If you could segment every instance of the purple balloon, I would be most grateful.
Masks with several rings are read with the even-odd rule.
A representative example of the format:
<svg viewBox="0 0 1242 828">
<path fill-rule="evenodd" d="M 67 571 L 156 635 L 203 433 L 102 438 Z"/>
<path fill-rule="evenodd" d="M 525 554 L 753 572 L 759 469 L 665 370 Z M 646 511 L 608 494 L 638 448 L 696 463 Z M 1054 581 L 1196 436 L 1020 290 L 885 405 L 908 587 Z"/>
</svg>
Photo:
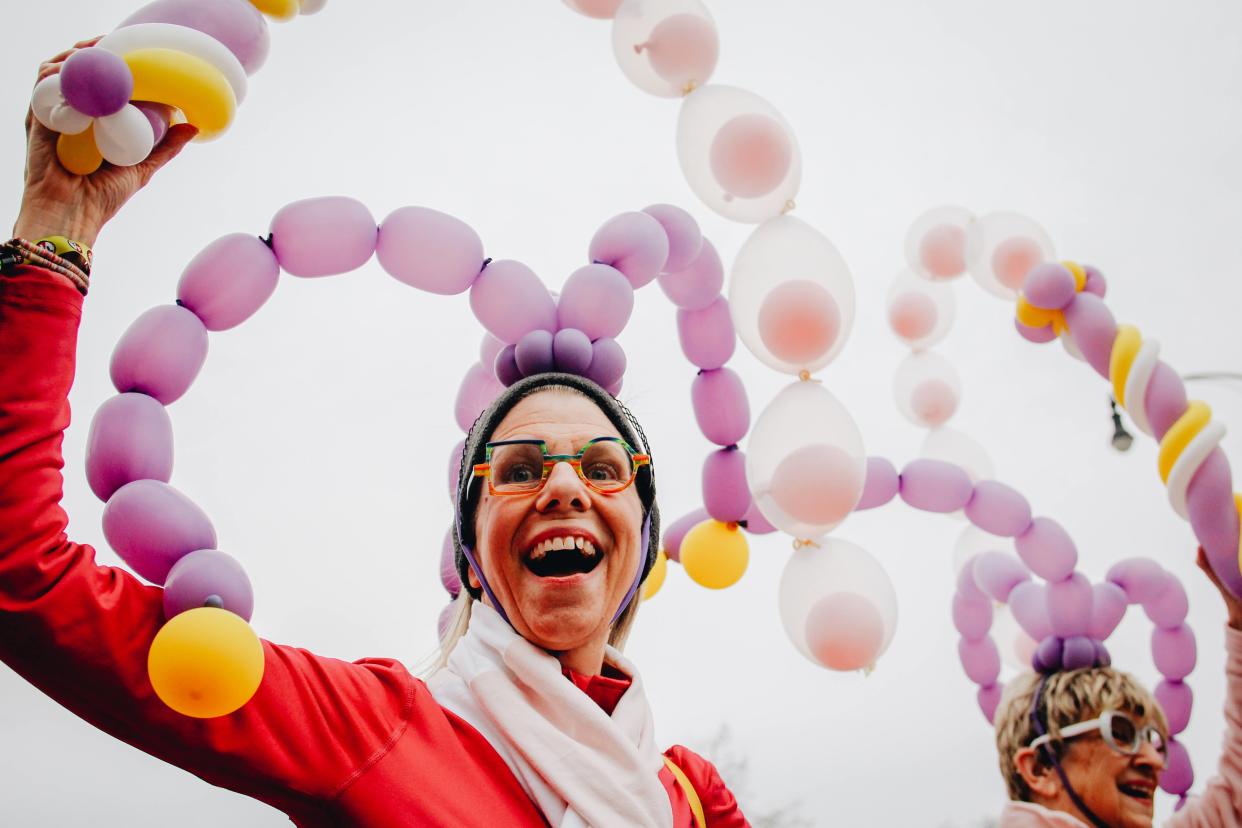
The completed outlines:
<svg viewBox="0 0 1242 828">
<path fill-rule="evenodd" d="M 1192 478 L 1187 491 L 1187 510 L 1192 529 L 1205 551 L 1209 564 L 1227 589 L 1235 596 L 1242 597 L 1242 573 L 1238 565 L 1239 514 L 1232 497 L 1233 485 L 1229 462 L 1218 446 L 1209 455 Z"/>
<path fill-rule="evenodd" d="M 1160 776 L 1160 788 L 1166 792 L 1178 796 L 1185 794 L 1192 787 L 1194 780 L 1193 770 L 1189 756 L 1184 746 L 1179 740 L 1171 739 L 1168 746 L 1164 769 Z"/>
<path fill-rule="evenodd" d="M 514 354 L 517 366 L 524 376 L 532 376 L 537 374 L 550 372 L 555 367 L 553 353 L 553 334 L 544 330 L 535 330 L 524 335 L 516 345 Z"/>
<path fill-rule="evenodd" d="M 1092 638 L 1092 642 L 1095 652 L 1095 666 L 1100 667 L 1106 667 L 1111 666 L 1111 656 L 1103 642 Z"/>
<path fill-rule="evenodd" d="M 522 378 L 522 373 L 516 362 L 516 345 L 507 345 L 497 354 L 493 369 L 493 373 L 500 383 L 506 387 L 510 386 Z"/>
<path fill-rule="evenodd" d="M 459 388 L 454 407 L 455 420 L 460 428 L 467 433 L 483 410 L 503 391 L 503 387 L 494 375 L 480 364 L 476 362 L 468 370 Z"/>
<path fill-rule="evenodd" d="M 208 333 L 200 319 L 190 310 L 174 305 L 152 307 L 138 317 L 120 338 L 111 356 L 110 375 L 116 391 L 123 392 L 137 391 L 153 397 L 166 406 L 186 393 L 207 358 Z"/>
<path fill-rule="evenodd" d="M 1172 628 L 1156 628 L 1152 634 L 1152 649 L 1153 659 L 1158 670 L 1165 678 L 1173 680 L 1182 680 L 1192 672 L 1196 663 L 1197 654 L 1195 637 L 1188 626 L 1183 624 Z"/>
<path fill-rule="evenodd" d="M 556 330 L 557 309 L 556 304 L 537 275 L 522 263 L 511 260 L 500 260 L 488 263 L 475 279 L 470 290 L 470 306 L 476 317 L 490 333 L 507 344 L 515 344 L 525 334 L 535 329 Z"/>
<path fill-rule="evenodd" d="M 442 584 L 451 597 L 455 599 L 461 590 L 462 586 L 456 563 L 456 556 L 453 538 L 453 529 L 451 525 L 444 537 L 440 560 L 440 579 Z"/>
<path fill-rule="evenodd" d="M 1053 634 L 1047 610 L 1045 587 L 1031 580 L 1026 580 L 1015 585 L 1008 597 L 1008 605 L 1014 618 L 1025 633 L 1035 641 L 1040 641 Z"/>
<path fill-rule="evenodd" d="M 439 639 L 443 640 L 446 636 L 456 616 L 456 603 L 450 603 L 441 610 L 437 620 L 437 632 Z"/>
<path fill-rule="evenodd" d="M 248 75 L 254 73 L 266 59 L 270 44 L 266 21 L 261 13 L 247 0 L 155 0 L 127 17 L 117 28 L 142 23 L 167 23 L 185 26 L 204 32 L 219 41 L 234 54 Z"/>
<path fill-rule="evenodd" d="M 1052 327 L 1048 325 L 1038 328 L 1028 326 L 1014 319 L 1014 324 L 1017 331 L 1024 339 L 1037 344 L 1043 344 L 1055 340 L 1057 336 Z"/>
<path fill-rule="evenodd" d="M 699 310 L 679 309 L 677 313 L 677 328 L 682 351 L 688 360 L 702 370 L 712 370 L 720 368 L 733 356 L 736 343 L 736 336 L 728 302 L 723 296 L 718 296 L 712 303 Z"/>
<path fill-rule="evenodd" d="M 1031 511 L 1028 500 L 1013 488 L 994 480 L 982 480 L 975 484 L 973 496 L 965 507 L 966 517 L 976 526 L 991 534 L 1003 537 L 1014 537 L 1024 532 L 1031 524 Z"/>
<path fill-rule="evenodd" d="M 1179 375 L 1163 361 L 1157 361 L 1148 384 L 1144 399 L 1149 422 L 1157 440 L 1161 439 L 1172 425 L 1185 413 L 1187 406 L 1187 398 L 1183 383 Z"/>
<path fill-rule="evenodd" d="M 235 233 L 216 239 L 195 256 L 183 271 L 177 286 L 177 302 L 195 313 L 210 332 L 229 329 L 245 321 L 263 305 L 276 289 L 280 267 L 272 250 L 261 239 L 242 233 Z"/>
<path fill-rule="evenodd" d="M 1050 635 L 1041 640 L 1032 659 L 1032 665 L 1035 670 L 1042 673 L 1052 672 L 1061 669 L 1062 649 L 1063 643 L 1061 639 Z"/>
<path fill-rule="evenodd" d="M 1103 299 L 1106 294 L 1106 279 L 1098 269 L 1093 266 L 1088 265 L 1084 267 L 1086 278 L 1084 291 L 1091 293 Z"/>
<path fill-rule="evenodd" d="M 976 684 L 986 686 L 996 682 L 1000 671 L 1000 657 L 995 643 L 989 638 L 974 640 L 960 638 L 958 645 L 959 658 L 968 677 Z"/>
<path fill-rule="evenodd" d="M 589 258 L 593 262 L 611 266 L 622 273 L 635 290 L 653 280 L 664 269 L 669 253 L 669 240 L 660 222 L 652 216 L 644 212 L 627 212 L 614 217 L 601 226 L 592 239 L 589 246 Z"/>
<path fill-rule="evenodd" d="M 150 396 L 138 393 L 124 393 L 112 398 L 101 405 L 92 421 L 87 439 L 86 460 L 86 476 L 92 491 L 105 502 L 121 487 L 136 480 L 151 479 L 168 482 L 171 476 L 173 463 L 173 435 L 171 422 L 163 405 Z"/>
<path fill-rule="evenodd" d="M 699 253 L 690 263 L 680 270 L 663 273 L 658 278 L 661 289 L 678 308 L 686 310 L 696 310 L 704 308 L 713 302 L 720 293 L 724 282 L 724 272 L 722 263 L 718 253 L 710 242 L 704 237 Z"/>
<path fill-rule="evenodd" d="M 756 535 L 763 535 L 772 533 L 776 531 L 776 527 L 772 525 L 762 513 L 757 504 L 752 501 L 744 518 L 746 524 L 745 529 L 748 533 Z"/>
<path fill-rule="evenodd" d="M 952 615 L 954 626 L 962 637 L 968 640 L 979 640 L 987 635 L 993 619 L 993 611 L 991 602 L 985 598 L 967 595 L 958 592 L 954 594 L 952 605 Z"/>
<path fill-rule="evenodd" d="M 691 393 L 693 411 L 700 430 L 709 441 L 720 446 L 737 445 L 748 431 L 750 419 L 749 407 L 744 385 L 738 375 L 727 367 L 714 370 L 700 372 L 692 382 Z"/>
<path fill-rule="evenodd" d="M 670 525 L 663 529 L 663 548 L 669 560 L 679 563 L 679 555 L 680 545 L 686 534 L 694 527 L 710 518 L 706 510 L 702 508 L 698 508 L 676 520 Z"/>
<path fill-rule="evenodd" d="M 866 473 L 863 491 L 855 511 L 870 509 L 885 505 L 897 495 L 900 485 L 898 474 L 892 463 L 884 457 L 873 456 L 867 458 Z"/>
<path fill-rule="evenodd" d="M 1063 580 L 1049 583 L 1046 588 L 1046 600 L 1049 618 L 1054 634 L 1062 638 L 1085 635 L 1090 627 L 1093 597 L 1093 590 L 1090 582 L 1080 573 L 1075 572 Z"/>
<path fill-rule="evenodd" d="M 955 583 L 957 592 L 967 597 L 985 600 L 989 600 L 976 583 L 973 574 L 973 567 L 968 565 L 964 565 L 959 568 Z"/>
<path fill-rule="evenodd" d="M 1095 666 L 1096 650 L 1091 638 L 1079 635 L 1066 638 L 1063 645 L 1062 656 L 1062 668 L 1066 670 L 1086 669 Z"/>
<path fill-rule="evenodd" d="M 592 264 L 578 269 L 567 279 L 557 302 L 557 328 L 578 328 L 591 339 L 614 338 L 622 332 L 633 311 L 634 299 L 633 288 L 621 272 L 606 264 Z"/>
<path fill-rule="evenodd" d="M 166 483 L 154 480 L 138 480 L 123 486 L 109 499 L 103 511 L 102 522 L 105 538 L 118 555 L 140 576 L 157 585 L 163 583 L 170 569 L 182 556 L 197 550 L 215 548 L 217 542 L 215 530 L 206 514 L 186 496 Z"/>
<path fill-rule="evenodd" d="M 593 350 L 592 359 L 587 371 L 587 377 L 607 389 L 620 381 L 623 376 L 627 364 L 625 354 L 621 347 L 615 340 L 608 338 L 602 338 L 593 342 Z"/>
<path fill-rule="evenodd" d="M 971 562 L 973 576 L 980 589 L 992 599 L 1001 603 L 1007 603 L 1011 592 L 1019 583 L 1029 580 L 1029 572 L 1017 559 L 1007 553 L 996 551 L 986 551 L 976 555 Z"/>
<path fill-rule="evenodd" d="M 592 343 L 585 333 L 572 327 L 557 331 L 553 339 L 552 348 L 556 370 L 577 375 L 584 375 L 590 366 L 593 354 Z"/>
<path fill-rule="evenodd" d="M 424 207 L 408 206 L 397 209 L 387 216 L 379 228 L 375 248 L 376 256 L 384 270 L 400 281 L 417 288 L 441 295 L 456 295 L 468 289 L 484 267 L 483 242 L 471 227 L 453 216 Z"/>
<path fill-rule="evenodd" d="M 623 384 L 623 379 L 619 378 L 617 381 L 605 387 L 605 389 L 612 397 L 619 397 Z"/>
<path fill-rule="evenodd" d="M 1049 582 L 1060 581 L 1072 573 L 1077 562 L 1076 547 L 1066 531 L 1055 521 L 1046 517 L 1035 517 L 1025 531 L 1015 537 L 1015 548 L 1020 558 L 1032 572 Z"/>
<path fill-rule="evenodd" d="M 642 212 L 655 218 L 664 230 L 668 245 L 667 259 L 662 268 L 664 272 L 675 272 L 688 266 L 698 255 L 702 248 L 703 240 L 699 226 L 691 214 L 679 207 L 667 204 L 655 204 L 644 208 Z"/>
<path fill-rule="evenodd" d="M 273 251 L 282 268 L 293 276 L 316 277 L 341 274 L 354 270 L 366 263 L 375 252 L 378 232 L 375 220 L 366 206 L 354 199 L 341 196 L 327 196 L 296 201 L 279 210 L 273 218 L 270 229 Z"/>
<path fill-rule="evenodd" d="M 1184 731 L 1189 722 L 1193 705 L 1193 692 L 1190 686 L 1179 680 L 1162 679 L 1157 685 L 1154 691 L 1154 696 L 1161 707 L 1168 722 L 1169 735 L 1175 735 Z"/>
<path fill-rule="evenodd" d="M 1087 633 L 1093 638 L 1104 641 L 1113 633 L 1125 614 L 1127 607 L 1126 593 L 1117 585 L 1108 581 L 1093 584 L 1093 595 L 1091 619 Z"/>
<path fill-rule="evenodd" d="M 1074 299 L 1077 291 L 1075 278 L 1072 272 L 1062 264 L 1054 262 L 1044 262 L 1031 269 L 1026 276 L 1023 285 L 1022 292 L 1028 302 L 1038 308 L 1050 310 L 1061 310 Z"/>
<path fill-rule="evenodd" d="M 133 101 L 133 105 L 145 115 L 151 125 L 153 133 L 154 145 L 158 145 L 166 135 L 173 112 L 172 108 L 165 104 L 143 101 Z"/>
<path fill-rule="evenodd" d="M 458 441 L 453 447 L 450 452 L 447 469 L 448 473 L 448 489 L 450 497 L 450 502 L 456 503 L 456 498 L 461 468 L 462 457 L 464 452 L 465 440 Z"/>
<path fill-rule="evenodd" d="M 989 723 L 993 723 L 995 719 L 995 713 L 1002 697 L 1003 687 L 999 684 L 994 683 L 978 688 L 976 696 L 980 708 Z"/>
<path fill-rule="evenodd" d="M 964 507 L 970 500 L 974 487 L 969 475 L 958 466 L 948 462 L 930 459 L 917 459 L 906 465 L 900 476 L 900 495 L 908 505 L 921 510 L 938 513 L 950 513 Z"/>
<path fill-rule="evenodd" d="M 480 344 L 480 361 L 485 367 L 494 368 L 497 356 L 505 348 L 505 344 L 490 333 L 485 333 Z"/>
<path fill-rule="evenodd" d="M 1165 578 L 1166 586 L 1142 604 L 1143 610 L 1155 626 L 1163 628 L 1177 627 L 1185 621 L 1188 613 L 1188 600 L 1187 595 L 1179 580 L 1167 572 Z"/>
<path fill-rule="evenodd" d="M 1078 293 L 1064 311 L 1066 321 L 1071 334 L 1087 362 L 1104 378 L 1108 379 L 1112 347 L 1116 334 L 1116 325 L 1111 313 L 1100 298 L 1088 293 Z"/>
<path fill-rule="evenodd" d="M 710 453 L 705 459 L 702 470 L 702 493 L 706 510 L 713 519 L 726 523 L 735 523 L 744 519 L 751 505 L 751 497 L 746 478 L 744 453 L 736 448 L 723 448 Z"/>
<path fill-rule="evenodd" d="M 1129 604 L 1143 603 L 1155 597 L 1166 585 L 1164 570 L 1155 562 L 1147 558 L 1130 558 L 1118 562 L 1109 569 L 1106 575 L 1106 580 L 1117 585 L 1125 592 Z"/>
<path fill-rule="evenodd" d="M 213 549 L 203 549 L 188 553 L 171 567 L 164 584 L 163 603 L 166 620 L 185 611 L 209 605 L 225 609 L 249 621 L 253 611 L 253 592 L 251 584 L 241 564 L 229 555 Z"/>
<path fill-rule="evenodd" d="M 104 117 L 118 112 L 128 103 L 133 92 L 134 82 L 130 69 L 122 57 L 104 49 L 85 48 L 74 52 L 63 63 L 60 73 L 61 91 L 65 99 L 74 109 L 93 118 Z"/>
</svg>

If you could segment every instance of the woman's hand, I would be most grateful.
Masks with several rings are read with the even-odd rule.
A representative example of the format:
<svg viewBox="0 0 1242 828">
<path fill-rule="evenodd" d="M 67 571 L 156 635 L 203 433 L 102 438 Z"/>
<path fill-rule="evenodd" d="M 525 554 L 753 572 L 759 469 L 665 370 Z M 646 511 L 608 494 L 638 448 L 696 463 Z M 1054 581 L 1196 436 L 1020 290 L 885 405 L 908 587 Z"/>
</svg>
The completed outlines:
<svg viewBox="0 0 1242 828">
<path fill-rule="evenodd" d="M 1232 594 L 1223 584 L 1210 565 L 1203 547 L 1199 547 L 1197 555 L 1197 564 L 1220 592 L 1226 605 L 1227 611 L 1227 621 L 1230 627 L 1242 631 L 1242 600 Z"/>
<path fill-rule="evenodd" d="M 85 176 L 71 174 L 62 167 L 56 156 L 57 134 L 37 122 L 29 111 L 26 118 L 27 150 L 24 193 L 13 235 L 33 240 L 50 235 L 63 235 L 93 247 L 101 227 L 115 215 L 134 193 L 143 187 L 160 168 L 178 154 L 187 142 L 197 134 L 197 129 L 187 123 L 172 127 L 161 142 L 142 163 L 128 167 L 117 167 L 106 162 L 95 173 Z M 37 80 L 59 73 L 65 60 L 77 50 L 93 46 L 100 38 L 96 37 L 77 44 L 41 65 Z"/>
</svg>

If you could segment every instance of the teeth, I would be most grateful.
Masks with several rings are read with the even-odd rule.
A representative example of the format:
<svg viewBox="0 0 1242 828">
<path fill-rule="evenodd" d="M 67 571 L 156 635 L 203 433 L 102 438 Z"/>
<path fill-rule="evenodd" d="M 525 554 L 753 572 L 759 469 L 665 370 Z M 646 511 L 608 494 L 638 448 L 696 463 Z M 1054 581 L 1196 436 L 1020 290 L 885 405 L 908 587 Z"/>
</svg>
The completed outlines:
<svg viewBox="0 0 1242 828">
<path fill-rule="evenodd" d="M 580 536 L 558 536 L 540 542 L 531 551 L 529 556 L 531 560 L 539 560 L 546 556 L 548 552 L 575 549 L 579 550 L 585 557 L 594 557 L 597 553 L 594 544 L 589 540 Z"/>
<path fill-rule="evenodd" d="M 556 537 L 551 540 L 551 549 L 554 551 L 560 551 L 566 549 L 568 539 L 560 537 Z"/>
<path fill-rule="evenodd" d="M 589 541 L 584 539 L 580 539 L 581 542 L 579 546 L 582 550 L 585 556 L 590 557 L 594 557 L 596 553 L 594 545 Z"/>
</svg>

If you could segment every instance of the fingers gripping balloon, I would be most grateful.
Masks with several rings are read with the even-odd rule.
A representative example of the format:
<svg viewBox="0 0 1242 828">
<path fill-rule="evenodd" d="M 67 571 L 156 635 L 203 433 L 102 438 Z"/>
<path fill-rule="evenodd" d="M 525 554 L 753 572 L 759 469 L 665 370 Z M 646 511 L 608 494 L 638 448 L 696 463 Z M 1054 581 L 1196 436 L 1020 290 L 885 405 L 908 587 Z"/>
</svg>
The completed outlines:
<svg viewBox="0 0 1242 828">
<path fill-rule="evenodd" d="M 80 49 L 66 60 L 61 71 L 38 82 L 32 95 L 32 112 L 42 125 L 61 134 L 56 147 L 60 161 L 72 173 L 86 175 L 105 162 L 129 167 L 143 161 L 163 136 L 170 120 L 187 121 L 199 129 L 198 140 L 208 140 L 226 131 L 246 93 L 247 75 L 256 70 L 266 57 L 269 42 L 264 15 L 283 20 L 317 11 L 324 5 L 317 0 L 157 0 L 132 15 L 92 48 Z"/>
</svg>

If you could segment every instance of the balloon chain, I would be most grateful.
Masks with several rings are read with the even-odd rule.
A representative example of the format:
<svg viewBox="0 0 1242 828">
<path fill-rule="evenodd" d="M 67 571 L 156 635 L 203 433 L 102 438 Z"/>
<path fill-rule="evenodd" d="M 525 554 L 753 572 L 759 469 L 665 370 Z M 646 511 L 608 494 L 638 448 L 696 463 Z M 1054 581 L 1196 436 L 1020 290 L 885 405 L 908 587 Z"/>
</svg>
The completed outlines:
<svg viewBox="0 0 1242 828">
<path fill-rule="evenodd" d="M 953 623 L 961 636 L 957 649 L 965 673 L 978 687 L 977 700 L 986 720 L 993 722 L 1002 692 L 999 649 L 990 634 L 994 602 L 1009 607 L 1026 637 L 1033 669 L 1044 673 L 1111 664 L 1104 642 L 1117 628 L 1129 604 L 1140 604 L 1157 629 L 1152 636 L 1153 659 L 1163 678 L 1154 692 L 1168 718 L 1170 737 L 1183 732 L 1189 721 L 1193 696 L 1185 680 L 1196 664 L 1195 636 L 1187 623 L 1188 598 L 1179 580 L 1150 559 L 1133 557 L 1113 565 L 1103 582 L 1094 585 L 1076 570 L 1077 552 L 1073 541 L 1059 524 L 1047 517 L 1033 517 L 1028 501 L 1014 489 L 992 479 L 973 483 L 966 469 L 944 461 L 920 458 L 907 464 L 899 474 L 887 459 L 871 456 L 860 510 L 880 507 L 899 495 L 906 504 L 926 512 L 949 513 L 961 509 L 974 526 L 999 537 L 1013 538 L 1017 555 L 997 550 L 982 551 L 962 564 L 953 601 Z M 1194 781 L 1188 753 L 1178 739 L 1170 739 L 1166 769 L 1160 784 L 1166 792 L 1183 796 Z M 1032 574 L 1047 583 L 1035 584 Z"/>
<path fill-rule="evenodd" d="M 280 21 L 321 10 L 327 0 L 220 0 L 207 15 L 192 2 L 155 2 L 138 10 L 91 48 L 78 50 L 65 61 L 61 71 L 40 81 L 32 92 L 32 114 L 44 126 L 58 133 L 57 155 L 64 168 L 80 176 L 92 173 L 105 161 L 121 167 L 142 163 L 164 136 L 170 124 L 185 121 L 199 129 L 197 140 L 216 138 L 230 126 L 247 90 L 247 76 L 257 70 L 266 58 L 269 45 L 266 16 Z"/>
</svg>

